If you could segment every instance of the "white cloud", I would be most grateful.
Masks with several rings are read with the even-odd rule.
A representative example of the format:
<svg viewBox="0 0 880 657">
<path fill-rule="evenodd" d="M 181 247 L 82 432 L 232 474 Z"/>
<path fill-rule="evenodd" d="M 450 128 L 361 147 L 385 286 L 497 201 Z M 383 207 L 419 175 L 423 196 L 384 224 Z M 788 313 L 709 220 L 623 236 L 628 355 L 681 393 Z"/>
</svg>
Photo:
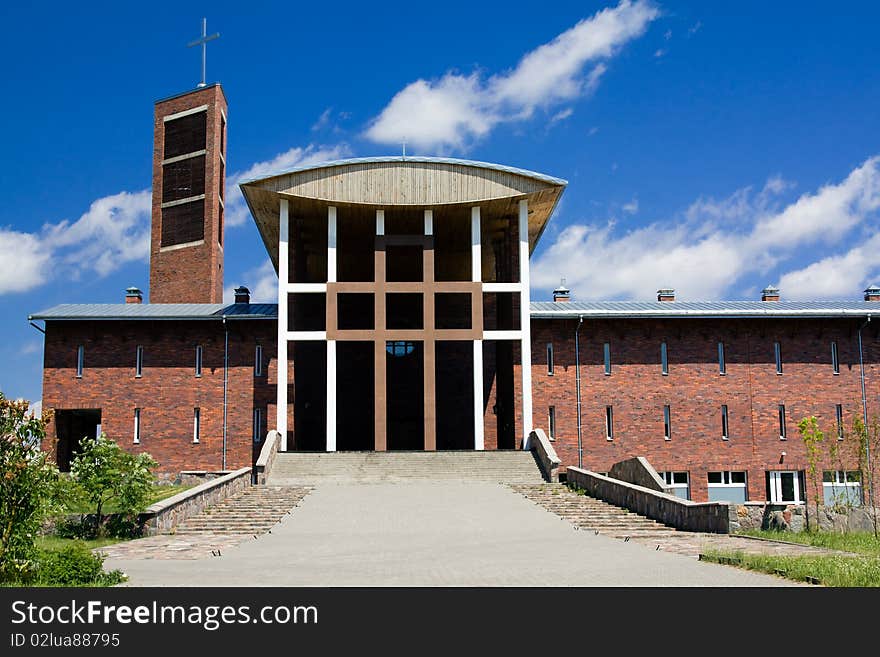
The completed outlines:
<svg viewBox="0 0 880 657">
<path fill-rule="evenodd" d="M 29 233 L 24 233 L 0 228 L 0 294 L 22 292 L 32 289 L 44 283 L 50 274 L 48 266 L 51 260 L 51 254 L 44 249 L 38 237 Z"/>
<path fill-rule="evenodd" d="M 659 286 L 676 287 L 681 298 L 700 299 L 721 297 L 747 274 L 760 273 L 797 259 L 808 263 L 847 237 L 864 230 L 872 237 L 854 236 L 861 244 L 843 254 L 829 256 L 784 275 L 779 283 L 787 299 L 839 295 L 852 297 L 871 274 L 878 274 L 877 248 L 880 244 L 880 157 L 873 157 L 852 171 L 842 182 L 824 185 L 814 193 L 806 193 L 788 204 L 780 204 L 779 195 L 791 186 L 780 178 L 773 178 L 757 193 L 746 187 L 723 199 L 699 199 L 672 221 L 659 222 L 619 235 L 613 222 L 593 226 L 578 224 L 567 227 L 533 264 L 532 280 L 536 287 L 549 288 L 565 275 L 578 298 L 649 298 Z"/>
<path fill-rule="evenodd" d="M 564 120 L 572 116 L 574 112 L 573 108 L 566 108 L 554 114 L 550 121 L 551 124 Z"/>
<path fill-rule="evenodd" d="M 250 291 L 250 299 L 252 303 L 277 303 L 278 277 L 272 262 L 267 259 L 261 266 L 248 270 L 240 277 L 241 282 L 225 287 L 223 297 L 224 303 L 232 303 L 234 299 L 234 289 L 240 285 L 245 285 Z"/>
<path fill-rule="evenodd" d="M 628 214 L 636 214 L 639 208 L 639 204 L 638 199 L 635 198 L 625 204 L 621 207 L 622 211 Z"/>
<path fill-rule="evenodd" d="M 332 112 L 332 108 L 328 107 L 328 108 L 324 110 L 316 122 L 312 125 L 311 130 L 314 131 L 319 131 L 325 128 L 329 125 Z"/>
<path fill-rule="evenodd" d="M 643 34 L 649 24 L 659 16 L 659 10 L 646 0 L 623 0 L 615 7 L 602 10 L 525 55 L 513 70 L 492 76 L 484 81 L 477 72 L 467 75 L 451 72 L 434 81 L 416 80 L 400 91 L 371 123 L 366 132 L 366 138 L 378 143 L 395 144 L 406 141 L 421 149 L 447 150 L 464 148 L 471 142 L 484 136 L 500 123 L 530 118 L 538 107 L 545 109 L 583 96 L 594 90 L 607 67 L 602 61 L 611 58 L 623 45 Z M 585 75 L 584 70 L 590 62 L 597 62 Z"/>
<path fill-rule="evenodd" d="M 664 56 L 665 55 L 667 51 L 664 49 L 656 49 L 654 53 L 654 57 L 656 58 L 660 58 Z"/>
</svg>

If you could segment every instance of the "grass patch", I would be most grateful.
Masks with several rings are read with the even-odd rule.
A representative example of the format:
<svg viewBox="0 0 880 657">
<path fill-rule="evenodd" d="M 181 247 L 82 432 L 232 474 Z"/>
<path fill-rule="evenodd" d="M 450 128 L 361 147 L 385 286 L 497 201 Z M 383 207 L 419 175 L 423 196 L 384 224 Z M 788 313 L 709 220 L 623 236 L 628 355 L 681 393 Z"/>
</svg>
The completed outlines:
<svg viewBox="0 0 880 657">
<path fill-rule="evenodd" d="M 129 539 L 111 537 L 107 537 L 95 539 L 79 539 L 63 538 L 56 535 L 39 535 L 35 542 L 38 549 L 46 551 L 54 551 L 61 550 L 75 542 L 81 544 L 90 549 L 98 548 L 122 542 Z"/>
<path fill-rule="evenodd" d="M 179 485 L 155 485 L 144 507 L 145 508 L 155 503 L 187 490 L 193 486 Z M 96 512 L 94 506 L 87 502 L 83 501 L 77 501 L 67 506 L 67 511 L 72 514 L 88 514 Z M 102 510 L 102 514 L 110 514 L 118 512 L 118 508 L 114 501 L 112 500 L 106 504 Z"/>
<path fill-rule="evenodd" d="M 852 552 L 869 556 L 880 557 L 880 542 L 872 532 L 851 532 L 847 533 L 827 531 L 813 532 L 782 532 L 774 530 L 743 530 L 740 534 L 754 537 L 785 541 L 823 548 Z"/>
<path fill-rule="evenodd" d="M 747 569 L 781 576 L 796 581 L 816 583 L 831 587 L 880 587 L 880 556 L 864 556 L 850 557 L 834 555 L 813 555 L 787 556 L 750 554 L 739 551 L 722 551 L 710 550 L 701 555 L 701 560 L 738 566 Z"/>
</svg>

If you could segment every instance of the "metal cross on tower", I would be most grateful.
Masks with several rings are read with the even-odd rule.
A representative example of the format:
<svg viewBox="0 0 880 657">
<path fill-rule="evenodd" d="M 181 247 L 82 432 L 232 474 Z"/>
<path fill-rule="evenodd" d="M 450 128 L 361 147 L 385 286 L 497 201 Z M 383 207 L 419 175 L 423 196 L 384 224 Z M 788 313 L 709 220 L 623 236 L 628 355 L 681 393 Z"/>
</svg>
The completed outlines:
<svg viewBox="0 0 880 657">
<path fill-rule="evenodd" d="M 203 18 L 202 27 L 202 34 L 200 38 L 189 43 L 187 47 L 202 45 L 202 70 L 201 81 L 197 86 L 201 88 L 206 86 L 206 46 L 207 42 L 219 38 L 220 33 L 215 33 L 211 35 L 207 35 L 206 30 L 206 18 Z"/>
</svg>

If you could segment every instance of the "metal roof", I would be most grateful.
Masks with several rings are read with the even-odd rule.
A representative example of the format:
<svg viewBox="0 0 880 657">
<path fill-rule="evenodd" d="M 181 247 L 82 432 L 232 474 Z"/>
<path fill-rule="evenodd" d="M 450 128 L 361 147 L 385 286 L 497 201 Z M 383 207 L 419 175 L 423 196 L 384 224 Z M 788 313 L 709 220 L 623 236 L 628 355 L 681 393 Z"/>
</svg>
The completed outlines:
<svg viewBox="0 0 880 657">
<path fill-rule="evenodd" d="M 265 319 L 277 317 L 277 304 L 143 304 L 130 303 L 126 304 L 61 304 L 29 316 L 28 320 L 78 320 L 82 319 L 101 320 L 221 320 L 224 316 L 230 319 Z"/>
<path fill-rule="evenodd" d="M 694 317 L 707 318 L 747 318 L 770 317 L 790 318 L 867 316 L 874 314 L 880 315 L 880 304 L 861 301 L 814 301 L 792 302 L 737 301 L 684 302 L 680 301 L 665 302 L 655 301 L 598 301 L 594 302 L 533 302 L 530 306 L 530 316 L 537 318 L 616 318 L 633 317 L 656 318 Z"/>
</svg>

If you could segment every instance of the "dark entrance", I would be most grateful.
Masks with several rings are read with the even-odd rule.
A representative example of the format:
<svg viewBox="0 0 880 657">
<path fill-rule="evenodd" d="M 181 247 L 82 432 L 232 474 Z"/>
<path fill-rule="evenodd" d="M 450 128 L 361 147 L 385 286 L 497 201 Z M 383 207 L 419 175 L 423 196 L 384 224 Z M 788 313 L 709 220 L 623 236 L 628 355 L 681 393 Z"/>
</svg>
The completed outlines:
<svg viewBox="0 0 880 657">
<path fill-rule="evenodd" d="M 436 433 L 438 450 L 474 450 L 474 431 L 473 410 L 474 406 L 473 341 L 437 341 L 436 346 Z"/>
<path fill-rule="evenodd" d="M 82 438 L 97 436 L 100 430 L 101 422 L 101 409 L 72 409 L 68 410 L 55 410 L 56 433 L 57 439 L 56 460 L 59 470 L 63 472 L 69 472 L 71 460 L 80 452 Z"/>
<path fill-rule="evenodd" d="M 297 451 L 324 451 L 326 447 L 326 421 L 327 355 L 325 343 L 316 341 L 292 342 L 291 349 L 294 366 L 293 378 L 294 398 L 294 427 L 292 448 Z"/>
<path fill-rule="evenodd" d="M 375 386 L 374 363 L 374 344 L 369 341 L 339 341 L 336 346 L 337 352 L 337 450 L 344 451 L 373 450 L 374 446 L 375 426 L 375 417 L 374 390 Z"/>
<path fill-rule="evenodd" d="M 386 341 L 386 402 L 387 446 L 388 450 L 424 450 L 424 349 L 422 341 Z"/>
</svg>

